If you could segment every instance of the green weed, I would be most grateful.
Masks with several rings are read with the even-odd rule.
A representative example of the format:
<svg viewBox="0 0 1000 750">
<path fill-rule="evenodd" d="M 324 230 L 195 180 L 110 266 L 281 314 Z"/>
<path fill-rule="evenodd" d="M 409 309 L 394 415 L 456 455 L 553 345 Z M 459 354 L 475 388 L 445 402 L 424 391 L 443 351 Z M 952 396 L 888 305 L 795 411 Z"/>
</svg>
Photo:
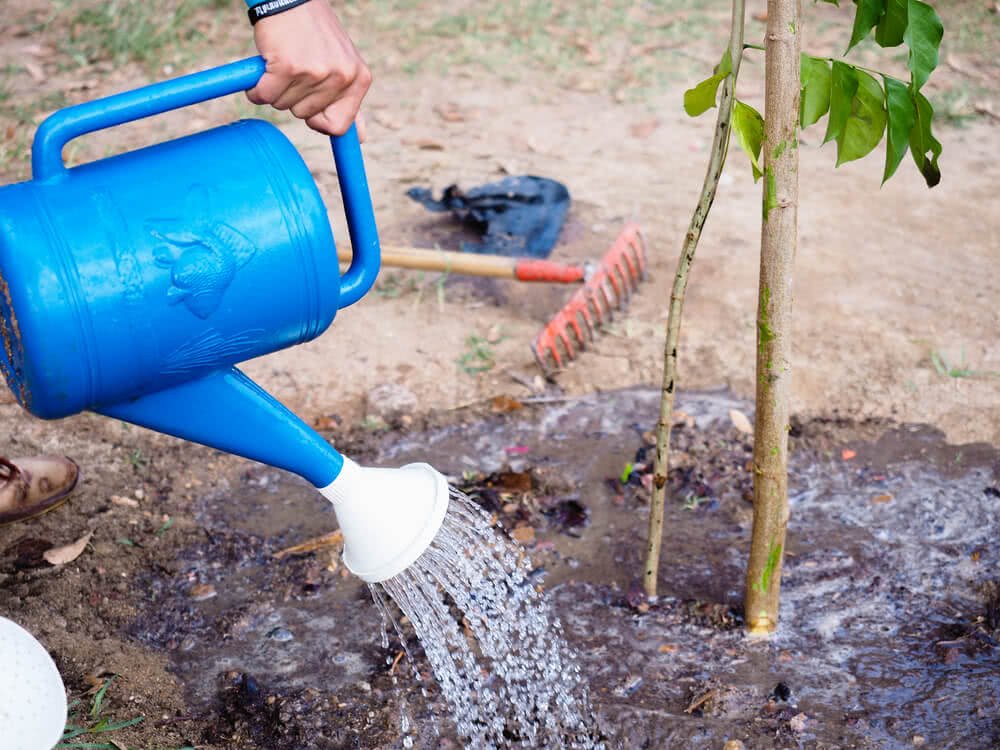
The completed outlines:
<svg viewBox="0 0 1000 750">
<path fill-rule="evenodd" d="M 116 0 L 80 7 L 78 0 L 58 0 L 56 7 L 59 15 L 69 14 L 69 32 L 61 43 L 61 50 L 80 66 L 108 60 L 117 64 L 133 61 L 144 63 L 158 60 L 165 48 L 180 46 L 202 38 L 202 34 L 191 20 L 194 13 L 205 6 L 204 0 L 180 0 L 159 4 L 152 4 L 139 0 Z M 223 6 L 220 0 L 212 4 L 217 10 Z"/>
<path fill-rule="evenodd" d="M 709 502 L 710 498 L 703 496 L 697 496 L 693 494 L 689 494 L 685 500 L 682 506 L 684 510 L 695 510 L 704 504 Z"/>
<path fill-rule="evenodd" d="M 962 364 L 957 366 L 950 364 L 944 353 L 936 350 L 931 352 L 931 360 L 934 367 L 938 374 L 945 377 L 956 378 L 962 378 L 974 376 L 975 372 L 970 368 L 965 360 L 965 353 L 963 348 L 962 353 Z"/>
<path fill-rule="evenodd" d="M 496 364 L 494 351 L 489 341 L 477 335 L 471 335 L 466 338 L 466 350 L 457 361 L 460 367 L 467 375 L 476 375 L 493 369 Z"/>
<path fill-rule="evenodd" d="M 67 724 L 59 744 L 55 745 L 55 750 L 67 750 L 81 748 L 87 748 L 93 750 L 119 750 L 124 746 L 114 742 L 87 742 L 88 735 L 103 735 L 137 725 L 145 719 L 141 716 L 123 721 L 114 721 L 107 717 L 101 717 L 107 692 L 117 677 L 113 676 L 106 680 L 94 696 L 90 707 L 83 717 L 79 716 L 82 703 L 78 699 L 70 704 Z"/>
</svg>

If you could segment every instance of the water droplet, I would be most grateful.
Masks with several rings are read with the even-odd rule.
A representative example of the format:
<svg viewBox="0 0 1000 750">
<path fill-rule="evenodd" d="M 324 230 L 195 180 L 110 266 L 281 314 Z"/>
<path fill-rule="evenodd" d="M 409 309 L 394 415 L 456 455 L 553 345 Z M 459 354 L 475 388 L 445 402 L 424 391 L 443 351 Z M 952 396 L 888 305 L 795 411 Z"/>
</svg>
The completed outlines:
<svg viewBox="0 0 1000 750">
<path fill-rule="evenodd" d="M 452 489 L 450 506 L 436 538 L 415 564 L 393 578 L 371 587 L 373 598 L 384 619 L 392 623 L 405 649 L 405 640 L 383 592 L 395 602 L 416 631 L 459 730 L 472 746 L 504 746 L 511 733 L 522 736 L 527 746 L 599 748 L 586 688 L 551 609 L 530 584 L 527 575 L 532 569 L 529 559 L 492 526 L 490 518 L 461 493 Z M 463 614 L 459 620 L 453 615 L 452 604 Z M 416 664 L 408 651 L 407 657 L 417 673 Z"/>
<path fill-rule="evenodd" d="M 277 627 L 267 633 L 267 638 L 280 642 L 285 642 L 293 640 L 295 636 L 292 632 L 285 628 L 281 627 Z"/>
</svg>

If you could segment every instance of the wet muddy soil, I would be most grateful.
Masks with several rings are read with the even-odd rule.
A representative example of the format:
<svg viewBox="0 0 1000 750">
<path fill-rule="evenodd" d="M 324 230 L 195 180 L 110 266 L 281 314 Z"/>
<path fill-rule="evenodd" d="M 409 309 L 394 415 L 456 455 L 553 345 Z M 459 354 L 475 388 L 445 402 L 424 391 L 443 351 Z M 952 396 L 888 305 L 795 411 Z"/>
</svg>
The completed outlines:
<svg viewBox="0 0 1000 750">
<path fill-rule="evenodd" d="M 997 505 L 1000 500 L 997 453 L 984 446 L 949 446 L 928 429 L 815 422 L 795 426 L 792 517 L 785 570 L 781 629 L 770 641 L 748 640 L 741 631 L 741 591 L 750 520 L 750 437 L 736 429 L 728 412 L 748 407 L 725 393 L 687 394 L 674 430 L 675 459 L 659 600 L 647 603 L 636 587 L 647 517 L 649 433 L 659 396 L 653 390 L 630 390 L 489 414 L 469 413 L 427 430 L 357 435 L 350 446 L 357 458 L 384 466 L 424 459 L 436 465 L 488 509 L 532 553 L 536 582 L 552 597 L 590 686 L 595 710 L 612 747 L 721 747 L 730 739 L 752 748 L 986 748 L 1000 744 Z M 3 608 L 36 628 L 80 694 L 101 670 L 121 674 L 122 686 L 109 692 L 109 702 L 120 719 L 142 712 L 148 720 L 123 742 L 129 747 L 292 748 L 460 747 L 419 645 L 410 637 L 411 662 L 394 636 L 383 649 L 380 619 L 364 586 L 343 570 L 336 538 L 310 552 L 287 549 L 335 530 L 335 516 L 303 482 L 269 468 L 220 458 L 210 485 L 163 492 L 165 508 L 185 503 L 177 524 L 164 531 L 159 515 L 130 525 L 139 547 L 101 542 L 76 564 L 49 571 L 28 567 L 6 546 Z M 61 617 L 67 633 L 41 625 L 42 613 Z M 204 450 L 175 446 L 178 464 Z M 78 589 L 93 588 L 74 600 L 64 589 L 69 577 Z"/>
</svg>

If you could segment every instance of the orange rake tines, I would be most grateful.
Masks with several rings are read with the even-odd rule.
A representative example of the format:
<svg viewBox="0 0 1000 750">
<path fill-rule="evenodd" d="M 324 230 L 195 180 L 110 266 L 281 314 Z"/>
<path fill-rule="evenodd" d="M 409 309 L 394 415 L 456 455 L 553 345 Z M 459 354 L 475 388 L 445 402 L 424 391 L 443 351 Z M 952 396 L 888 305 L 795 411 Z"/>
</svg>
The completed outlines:
<svg viewBox="0 0 1000 750">
<path fill-rule="evenodd" d="M 624 228 L 612 246 L 587 277 L 584 283 L 538 335 L 532 345 L 533 353 L 542 370 L 548 373 L 562 368 L 565 360 L 572 360 L 594 337 L 595 328 L 612 319 L 614 310 L 624 308 L 646 273 L 646 257 L 643 239 L 637 224 L 629 223 Z"/>
</svg>

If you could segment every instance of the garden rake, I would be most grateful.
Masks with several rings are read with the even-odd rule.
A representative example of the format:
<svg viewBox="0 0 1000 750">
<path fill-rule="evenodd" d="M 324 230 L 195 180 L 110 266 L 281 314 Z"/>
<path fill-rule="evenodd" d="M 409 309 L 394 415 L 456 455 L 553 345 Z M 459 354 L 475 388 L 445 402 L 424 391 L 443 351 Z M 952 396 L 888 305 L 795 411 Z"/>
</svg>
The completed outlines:
<svg viewBox="0 0 1000 750">
<path fill-rule="evenodd" d="M 388 245 L 382 245 L 382 265 L 393 267 L 510 279 L 525 282 L 582 283 L 568 301 L 549 321 L 532 343 L 532 351 L 541 369 L 547 374 L 562 368 L 565 361 L 572 360 L 593 338 L 598 327 L 612 318 L 614 311 L 624 308 L 646 273 L 646 257 L 643 239 L 637 224 L 628 223 L 610 248 L 598 262 L 573 265 L 544 260 Z M 338 251 L 341 262 L 350 262 L 352 250 L 341 247 Z"/>
</svg>

